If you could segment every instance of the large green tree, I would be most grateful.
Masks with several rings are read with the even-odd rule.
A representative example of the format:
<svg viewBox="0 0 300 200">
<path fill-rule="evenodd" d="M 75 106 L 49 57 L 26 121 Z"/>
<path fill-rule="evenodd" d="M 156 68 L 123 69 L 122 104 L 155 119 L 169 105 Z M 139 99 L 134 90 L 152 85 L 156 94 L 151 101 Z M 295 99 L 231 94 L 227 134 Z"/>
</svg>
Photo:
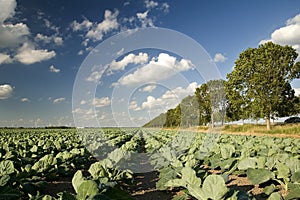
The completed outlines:
<svg viewBox="0 0 300 200">
<path fill-rule="evenodd" d="M 258 48 L 249 48 L 241 53 L 235 63 L 235 66 L 233 71 L 226 76 L 228 80 L 226 84 L 227 98 L 229 99 L 231 111 L 243 119 L 251 117 L 257 118 L 262 117 L 266 118 L 267 129 L 270 129 L 270 118 L 277 116 L 282 116 L 290 113 L 293 109 L 295 99 L 294 92 L 289 83 L 294 79 L 300 77 L 300 63 L 295 61 L 298 55 L 295 49 L 290 46 L 283 46 L 269 42 L 258 46 Z"/>
</svg>

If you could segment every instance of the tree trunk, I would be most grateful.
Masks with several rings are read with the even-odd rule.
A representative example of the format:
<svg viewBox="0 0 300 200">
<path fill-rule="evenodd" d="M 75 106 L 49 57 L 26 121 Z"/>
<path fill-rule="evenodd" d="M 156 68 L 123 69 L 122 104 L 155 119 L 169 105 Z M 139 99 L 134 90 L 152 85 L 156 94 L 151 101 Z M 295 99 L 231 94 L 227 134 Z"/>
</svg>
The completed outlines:
<svg viewBox="0 0 300 200">
<path fill-rule="evenodd" d="M 270 122 L 270 116 L 267 116 L 266 119 L 267 126 L 267 130 L 270 130 L 271 129 Z"/>
</svg>

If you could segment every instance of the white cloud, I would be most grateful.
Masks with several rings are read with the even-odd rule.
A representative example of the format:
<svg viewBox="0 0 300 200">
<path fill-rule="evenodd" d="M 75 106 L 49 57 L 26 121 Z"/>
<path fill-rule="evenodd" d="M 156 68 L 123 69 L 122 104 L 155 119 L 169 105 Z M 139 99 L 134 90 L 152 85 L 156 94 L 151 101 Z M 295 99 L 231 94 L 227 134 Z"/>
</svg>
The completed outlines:
<svg viewBox="0 0 300 200">
<path fill-rule="evenodd" d="M 86 104 L 86 101 L 85 100 L 81 100 L 80 103 L 82 105 Z"/>
<path fill-rule="evenodd" d="M 151 18 L 148 18 L 148 14 L 149 10 L 148 10 L 143 13 L 137 13 L 136 15 L 139 21 L 141 22 L 142 28 L 149 27 L 154 27 L 154 24 Z"/>
<path fill-rule="evenodd" d="M 53 38 L 53 40 L 55 44 L 60 46 L 61 45 L 63 44 L 63 40 L 62 37 L 56 36 Z"/>
<path fill-rule="evenodd" d="M 41 41 L 46 44 L 53 42 L 54 43 L 59 46 L 63 44 L 63 40 L 62 37 L 57 36 L 53 35 L 52 36 L 48 36 L 38 33 L 35 38 L 34 40 L 38 42 Z"/>
<path fill-rule="evenodd" d="M 16 0 L 0 0 L 0 6 L 1 10 L 0 15 L 0 21 L 1 25 L 6 19 L 13 17 L 15 13 L 15 9 L 17 4 Z"/>
<path fill-rule="evenodd" d="M 11 63 L 12 61 L 10 57 L 11 56 L 6 54 L 0 53 L 0 65 L 3 63 Z"/>
<path fill-rule="evenodd" d="M 166 3 L 163 3 L 161 7 L 164 13 L 168 13 L 169 12 L 169 8 L 170 8 L 169 4 L 165 2 Z"/>
<path fill-rule="evenodd" d="M 20 101 L 23 102 L 29 102 L 31 101 L 27 98 L 21 98 Z"/>
<path fill-rule="evenodd" d="M 14 16 L 17 3 L 15 0 L 0 0 L 0 6 L 1 10 L 0 15 L 0 48 L 7 49 L 7 52 L 10 52 L 10 55 L 0 54 L 0 63 L 9 63 L 13 61 L 18 61 L 24 64 L 31 64 L 42 61 L 50 59 L 56 55 L 54 51 L 49 51 L 46 49 L 38 49 L 34 46 L 33 42 L 30 38 L 31 34 L 27 25 L 21 22 L 14 24 L 6 20 Z M 56 45 L 62 45 L 63 39 L 58 36 L 58 27 L 54 27 L 49 20 L 44 19 L 47 28 L 55 30 L 56 34 L 53 36 L 46 36 L 38 33 L 35 39 L 37 41 L 43 41 L 44 43 L 48 43 L 52 40 Z"/>
<path fill-rule="evenodd" d="M 174 88 L 176 89 L 166 91 L 161 97 L 156 98 L 152 96 L 148 96 L 146 101 L 142 103 L 141 109 L 154 109 L 159 108 L 164 110 L 162 111 L 165 111 L 171 108 L 173 108 L 180 103 L 181 100 L 187 96 L 190 95 L 194 94 L 196 88 L 200 86 L 195 82 L 191 82 L 186 88 L 180 87 Z"/>
<path fill-rule="evenodd" d="M 131 63 L 138 64 L 144 64 L 149 61 L 148 60 L 149 58 L 147 53 L 143 53 L 141 52 L 137 55 L 131 53 L 124 57 L 122 60 L 118 61 L 113 60 L 110 65 L 110 70 L 124 70 L 127 65 Z"/>
<path fill-rule="evenodd" d="M 226 61 L 227 59 L 224 55 L 220 53 L 216 53 L 214 57 L 214 62 L 221 62 L 221 63 Z"/>
<path fill-rule="evenodd" d="M 105 67 L 101 68 L 102 67 L 96 67 L 96 65 L 90 75 L 86 78 L 86 81 L 97 83 L 101 82 L 100 81 L 100 77 L 101 78 L 106 69 Z"/>
<path fill-rule="evenodd" d="M 145 0 L 145 5 L 147 9 L 151 9 L 154 8 L 158 6 L 158 3 L 154 1 L 150 0 Z"/>
<path fill-rule="evenodd" d="M 72 113 L 73 113 L 77 114 L 82 124 L 88 124 L 88 121 L 93 119 L 97 117 L 97 115 L 95 111 L 96 110 L 91 109 L 87 109 L 77 108 L 73 110 L 72 109 Z"/>
<path fill-rule="evenodd" d="M 109 97 L 103 97 L 101 98 L 94 98 L 92 102 L 92 105 L 96 107 L 103 107 L 107 106 L 111 104 L 111 99 L 110 101 Z"/>
<path fill-rule="evenodd" d="M 57 54 L 53 51 L 49 51 L 45 49 L 36 50 L 33 45 L 32 45 L 28 43 L 24 43 L 22 47 L 19 49 L 17 54 L 15 57 L 15 59 L 24 64 L 28 64 L 27 65 L 46 60 L 50 59 L 56 55 Z"/>
<path fill-rule="evenodd" d="M 171 56 L 165 53 L 160 53 L 157 59 L 152 59 L 149 63 L 142 67 L 137 69 L 136 71 L 123 77 L 118 80 L 118 83 L 114 84 L 115 85 L 123 85 L 127 86 L 134 85 L 142 83 L 157 82 L 155 81 L 166 79 L 182 71 L 186 71 L 192 68 L 194 66 L 193 65 L 190 60 L 182 59 L 179 61 L 176 60 L 176 57 Z"/>
<path fill-rule="evenodd" d="M 300 88 L 293 88 L 295 92 L 295 96 L 300 96 Z"/>
<path fill-rule="evenodd" d="M 139 20 L 140 19 L 141 20 L 146 19 L 148 14 L 149 10 L 148 10 L 143 13 L 138 13 L 136 14 Z"/>
<path fill-rule="evenodd" d="M 286 26 L 280 28 L 274 31 L 271 35 L 271 39 L 275 42 L 281 44 L 287 44 L 289 45 L 300 44 L 300 39 L 299 35 L 300 31 L 300 22 L 299 17 L 300 19 L 300 14 L 293 18 L 288 20 Z"/>
<path fill-rule="evenodd" d="M 298 54 L 300 55 L 300 36 L 299 37 L 300 29 L 300 14 L 299 14 L 294 17 L 287 20 L 285 26 L 283 26 L 275 30 L 271 35 L 270 39 L 261 40 L 260 43 L 261 44 L 262 44 L 268 41 L 271 41 L 278 44 L 283 45 L 290 45 L 297 50 Z M 299 56 L 298 55 L 298 60 L 300 57 L 300 56 Z"/>
<path fill-rule="evenodd" d="M 84 51 L 82 50 L 81 50 L 77 53 L 79 55 L 83 55 Z"/>
<path fill-rule="evenodd" d="M 90 29 L 89 30 L 86 34 L 86 37 L 93 40 L 93 41 L 97 41 L 102 40 L 103 36 L 107 33 L 118 28 L 119 26 L 118 22 L 117 21 L 117 17 L 119 13 L 119 11 L 117 10 L 113 13 L 109 10 L 105 10 L 104 19 L 103 21 L 97 24 Z"/>
<path fill-rule="evenodd" d="M 138 106 L 137 101 L 131 101 L 129 104 L 128 109 L 137 111 L 142 109 Z"/>
<path fill-rule="evenodd" d="M 13 87 L 11 85 L 7 84 L 2 84 L 4 85 L 0 85 L 0 99 L 5 99 L 9 98 L 12 94 L 13 90 Z"/>
<path fill-rule="evenodd" d="M 52 65 L 49 67 L 49 71 L 55 73 L 59 73 L 60 71 L 60 69 L 56 68 Z"/>
<path fill-rule="evenodd" d="M 5 48 L 18 46 L 17 45 L 22 43 L 27 40 L 26 35 L 27 37 L 30 33 L 28 28 L 26 24 L 21 23 L 13 24 L 1 24 L 0 22 L 0 48 Z"/>
<path fill-rule="evenodd" d="M 148 85 L 144 87 L 141 91 L 146 92 L 152 92 L 156 87 L 156 85 L 152 84 L 150 85 Z"/>
<path fill-rule="evenodd" d="M 80 23 L 79 24 L 76 20 L 72 22 L 71 27 L 73 30 L 74 31 L 89 30 L 90 27 L 92 27 L 93 23 L 91 22 L 87 19 L 84 20 Z"/>
<path fill-rule="evenodd" d="M 59 103 L 61 103 L 65 101 L 66 99 L 63 97 L 59 98 L 57 98 L 53 100 L 53 102 L 54 104 Z"/>
<path fill-rule="evenodd" d="M 35 38 L 35 41 L 43 41 L 45 43 L 50 43 L 52 39 L 52 38 L 39 33 L 38 33 Z"/>
</svg>

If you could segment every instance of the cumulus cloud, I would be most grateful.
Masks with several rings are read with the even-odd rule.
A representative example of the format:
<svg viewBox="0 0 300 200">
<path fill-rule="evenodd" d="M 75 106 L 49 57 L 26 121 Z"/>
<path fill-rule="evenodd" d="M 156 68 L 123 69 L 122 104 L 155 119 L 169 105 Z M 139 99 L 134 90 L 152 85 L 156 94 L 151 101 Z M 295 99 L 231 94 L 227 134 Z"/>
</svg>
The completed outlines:
<svg viewBox="0 0 300 200">
<path fill-rule="evenodd" d="M 29 102 L 31 101 L 27 98 L 21 98 L 20 101 L 23 102 Z"/>
<path fill-rule="evenodd" d="M 138 13 L 136 14 L 138 18 L 138 19 L 142 20 L 147 18 L 149 10 L 148 10 L 143 13 Z"/>
<path fill-rule="evenodd" d="M 151 9 L 154 8 L 158 6 L 158 3 L 154 1 L 150 0 L 145 0 L 145 5 L 147 9 Z"/>
<path fill-rule="evenodd" d="M 300 54 L 300 39 L 299 35 L 300 31 L 300 14 L 299 14 L 294 17 L 287 20 L 285 26 L 283 26 L 277 29 L 272 33 L 270 38 L 268 39 L 262 40 L 261 39 L 260 44 L 262 44 L 268 41 L 271 41 L 278 44 L 283 45 L 290 45 L 297 50 L 298 54 Z M 298 58 L 299 60 L 299 55 Z"/>
<path fill-rule="evenodd" d="M 300 14 L 298 14 L 298 15 L 291 19 L 287 20 L 286 26 L 280 28 L 274 31 L 271 35 L 271 39 L 277 43 L 284 44 L 294 45 L 295 44 L 300 44 L 300 39 L 299 35 L 300 29 Z"/>
<path fill-rule="evenodd" d="M 161 97 L 156 98 L 152 96 L 148 96 L 146 101 L 142 103 L 140 110 L 141 109 L 153 109 L 160 108 L 164 109 L 164 111 L 174 107 L 184 98 L 189 95 L 195 94 L 194 93 L 196 88 L 200 86 L 195 82 L 191 82 L 186 88 L 180 87 L 174 88 L 176 89 L 166 91 Z"/>
<path fill-rule="evenodd" d="M 122 85 L 129 86 L 138 84 L 142 83 L 157 82 L 155 81 L 166 79 L 180 72 L 190 70 L 193 66 L 193 65 L 190 60 L 182 59 L 179 61 L 176 60 L 176 57 L 171 56 L 165 53 L 160 53 L 157 59 L 153 59 L 147 64 L 142 67 L 139 68 L 131 74 L 126 75 L 119 79 L 117 83 L 113 85 Z"/>
<path fill-rule="evenodd" d="M 147 53 L 143 53 L 141 52 L 137 55 L 131 53 L 124 57 L 123 59 L 119 61 L 113 60 L 109 66 L 111 67 L 109 69 L 114 71 L 119 70 L 124 70 L 127 65 L 131 63 L 138 64 L 144 64 L 149 61 L 148 60 L 149 58 Z"/>
<path fill-rule="evenodd" d="M 20 44 L 26 40 L 26 36 L 30 34 L 29 30 L 26 24 L 20 23 L 15 24 L 7 23 L 6 24 L 7 19 L 8 19 L 14 16 L 17 3 L 15 0 L 0 0 L 0 6 L 1 10 L 0 15 L 0 48 L 7 48 L 14 47 Z"/>
<path fill-rule="evenodd" d="M 120 25 L 118 22 L 118 17 L 119 13 L 118 9 L 113 12 L 109 10 L 105 10 L 104 15 L 104 19 L 100 22 L 92 22 L 87 19 L 84 19 L 81 23 L 76 20 L 75 20 L 70 24 L 70 28 L 75 32 L 79 31 L 83 33 L 83 39 L 84 37 L 82 44 L 83 46 L 87 47 L 90 41 L 97 42 L 95 41 L 100 41 L 103 39 L 104 35 L 110 32 L 118 29 Z M 83 50 L 82 50 L 78 52 L 78 56 L 83 54 Z"/>
<path fill-rule="evenodd" d="M 156 85 L 152 84 L 150 85 L 148 85 L 142 88 L 141 91 L 146 92 L 152 92 L 156 87 Z"/>
<path fill-rule="evenodd" d="M 142 13 L 137 13 L 136 15 L 139 21 L 141 22 L 142 28 L 149 27 L 154 27 L 154 24 L 152 19 L 148 17 L 149 10 L 146 11 Z"/>
<path fill-rule="evenodd" d="M 66 99 L 63 97 L 59 98 L 57 98 L 53 100 L 54 105 L 55 104 L 64 102 Z"/>
<path fill-rule="evenodd" d="M 14 61 L 18 61 L 22 63 L 27 65 L 42 61 L 47 60 L 55 56 L 55 52 L 44 49 L 36 49 L 35 45 L 31 39 L 31 34 L 29 29 L 27 25 L 21 22 L 13 24 L 8 19 L 14 16 L 17 3 L 15 0 L 0 0 L 0 6 L 1 10 L 0 17 L 0 48 L 7 49 L 7 52 L 10 52 L 10 55 L 7 55 L 2 52 L 0 56 L 0 63 L 10 63 Z M 46 44 L 51 42 L 51 41 L 57 45 L 63 45 L 63 39 L 57 35 L 59 34 L 58 27 L 53 26 L 50 21 L 45 19 L 46 28 L 52 29 L 57 32 L 52 36 L 46 36 L 41 34 L 37 34 L 34 41 L 41 41 Z"/>
<path fill-rule="evenodd" d="M 97 41 L 102 40 L 103 36 L 107 33 L 118 28 L 119 26 L 118 22 L 117 21 L 117 17 L 119 13 L 119 12 L 117 9 L 113 14 L 110 10 L 106 10 L 104 16 L 104 20 L 93 27 L 87 32 L 86 37 L 93 40 L 93 41 Z"/>
<path fill-rule="evenodd" d="M 27 37 L 30 33 L 28 28 L 26 24 L 20 23 L 16 23 L 18 24 L 0 24 L 0 48 L 7 48 L 14 47 L 26 41 Z"/>
<path fill-rule="evenodd" d="M 100 79 L 102 76 L 106 69 L 106 67 L 96 66 L 94 66 L 92 71 L 90 75 L 86 78 L 86 81 L 97 83 L 100 83 Z"/>
<path fill-rule="evenodd" d="M 214 57 L 214 62 L 217 62 L 215 63 L 220 62 L 221 62 L 221 63 L 226 61 L 227 59 L 224 55 L 220 53 L 216 53 Z"/>
<path fill-rule="evenodd" d="M 20 47 L 17 54 L 14 58 L 18 61 L 22 63 L 27 65 L 46 60 L 48 60 L 54 57 L 57 54 L 53 51 L 49 51 L 45 49 L 42 49 L 36 50 L 33 45 L 25 42 L 21 48 Z"/>
<path fill-rule="evenodd" d="M 16 0 L 0 0 L 0 5 L 1 9 L 0 16 L 0 23 L 2 23 L 9 18 L 13 17 L 13 16 L 15 13 L 15 9 L 17 4 Z"/>
<path fill-rule="evenodd" d="M 137 101 L 131 101 L 129 104 L 128 109 L 137 111 L 142 109 L 138 106 Z"/>
<path fill-rule="evenodd" d="M 56 68 L 52 65 L 49 67 L 49 71 L 55 73 L 59 73 L 60 71 L 60 69 Z"/>
<path fill-rule="evenodd" d="M 40 41 L 46 44 L 53 42 L 57 45 L 58 45 L 58 46 L 63 44 L 63 40 L 62 37 L 57 36 L 53 35 L 52 36 L 48 36 L 38 33 L 35 38 L 35 41 L 39 42 Z"/>
<path fill-rule="evenodd" d="M 0 65 L 3 63 L 11 63 L 12 61 L 10 57 L 11 56 L 6 54 L 0 53 Z"/>
<path fill-rule="evenodd" d="M 99 107 L 103 107 L 107 106 L 111 104 L 111 99 L 110 101 L 109 97 L 104 97 L 100 98 L 94 98 L 92 102 L 92 105 L 99 108 Z"/>
<path fill-rule="evenodd" d="M 11 85 L 7 84 L 2 84 L 4 85 L 0 85 L 0 99 L 5 99 L 9 98 L 12 94 L 13 90 L 13 87 Z"/>
<path fill-rule="evenodd" d="M 84 20 L 80 23 L 79 24 L 76 20 L 71 23 L 71 27 L 73 31 L 89 30 L 89 28 L 91 28 L 93 24 L 92 22 L 91 22 L 87 19 Z"/>
</svg>

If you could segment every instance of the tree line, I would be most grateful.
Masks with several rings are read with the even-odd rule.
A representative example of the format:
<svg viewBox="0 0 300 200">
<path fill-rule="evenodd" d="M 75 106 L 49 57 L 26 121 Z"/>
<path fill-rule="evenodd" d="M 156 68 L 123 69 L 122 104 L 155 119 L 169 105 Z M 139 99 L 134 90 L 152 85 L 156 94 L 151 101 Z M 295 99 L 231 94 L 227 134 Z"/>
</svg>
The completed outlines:
<svg viewBox="0 0 300 200">
<path fill-rule="evenodd" d="M 249 48 L 241 53 L 236 61 L 232 72 L 226 75 L 227 80 L 211 80 L 203 84 L 198 88 L 196 88 L 195 93 L 183 99 L 180 104 L 155 118 L 143 126 L 148 127 L 184 127 L 204 125 L 221 125 L 225 122 L 249 119 L 253 119 L 257 120 L 263 118 L 266 120 L 267 129 L 270 129 L 270 120 L 275 118 L 297 114 L 300 112 L 300 100 L 291 86 L 291 81 L 300 78 L 300 63 L 296 61 L 298 55 L 295 49 L 290 46 L 283 46 L 270 42 L 258 46 L 258 48 Z"/>
</svg>

